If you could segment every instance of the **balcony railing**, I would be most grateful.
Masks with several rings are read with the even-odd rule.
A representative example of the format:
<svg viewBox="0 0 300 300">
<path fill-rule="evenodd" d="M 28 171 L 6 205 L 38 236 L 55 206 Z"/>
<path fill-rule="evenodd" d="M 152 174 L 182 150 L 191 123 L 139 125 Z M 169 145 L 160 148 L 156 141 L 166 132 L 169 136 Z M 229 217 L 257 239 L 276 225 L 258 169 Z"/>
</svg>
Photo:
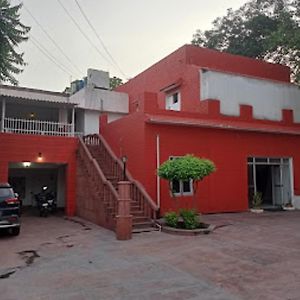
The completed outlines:
<svg viewBox="0 0 300 300">
<path fill-rule="evenodd" d="M 72 137 L 79 134 L 74 132 L 74 128 L 72 124 L 63 123 L 47 121 L 35 120 L 31 120 L 11 118 L 4 118 L 4 122 L 1 122 L 3 127 L 2 132 L 12 133 L 27 134 L 47 135 L 54 136 L 67 136 Z"/>
</svg>

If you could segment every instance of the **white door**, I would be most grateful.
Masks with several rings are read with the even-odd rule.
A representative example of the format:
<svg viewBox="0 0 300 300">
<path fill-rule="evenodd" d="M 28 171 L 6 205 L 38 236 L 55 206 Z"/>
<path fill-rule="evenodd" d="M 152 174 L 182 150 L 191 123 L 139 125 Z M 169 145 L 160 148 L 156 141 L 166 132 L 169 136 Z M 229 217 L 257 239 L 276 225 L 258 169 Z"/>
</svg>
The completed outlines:
<svg viewBox="0 0 300 300">
<path fill-rule="evenodd" d="M 283 204 L 291 203 L 292 201 L 292 197 L 291 192 L 292 194 L 291 183 L 290 172 L 290 168 L 289 164 L 285 164 L 282 166 L 282 170 L 283 188 L 283 192 L 282 190 L 283 196 Z"/>
<path fill-rule="evenodd" d="M 282 169 L 280 165 L 273 165 L 272 168 L 272 183 L 273 201 L 273 205 L 276 206 L 280 206 L 284 203 L 282 202 L 283 196 L 283 190 L 282 173 Z"/>
</svg>

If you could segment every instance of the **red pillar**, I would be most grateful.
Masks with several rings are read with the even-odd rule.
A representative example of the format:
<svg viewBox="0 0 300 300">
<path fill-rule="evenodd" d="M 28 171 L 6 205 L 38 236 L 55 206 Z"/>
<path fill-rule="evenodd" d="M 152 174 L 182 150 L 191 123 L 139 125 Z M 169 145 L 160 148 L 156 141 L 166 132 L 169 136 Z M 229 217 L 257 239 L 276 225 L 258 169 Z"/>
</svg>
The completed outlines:
<svg viewBox="0 0 300 300">
<path fill-rule="evenodd" d="M 2 161 L 4 162 L 0 162 L 0 182 L 7 182 L 8 180 L 8 162 Z"/>
<path fill-rule="evenodd" d="M 131 203 L 130 194 L 130 182 L 124 181 L 122 181 L 118 183 L 119 198 L 118 201 L 118 209 L 116 219 L 116 236 L 118 240 L 127 240 L 131 239 L 132 235 L 132 215 L 130 215 L 130 201 Z"/>
</svg>

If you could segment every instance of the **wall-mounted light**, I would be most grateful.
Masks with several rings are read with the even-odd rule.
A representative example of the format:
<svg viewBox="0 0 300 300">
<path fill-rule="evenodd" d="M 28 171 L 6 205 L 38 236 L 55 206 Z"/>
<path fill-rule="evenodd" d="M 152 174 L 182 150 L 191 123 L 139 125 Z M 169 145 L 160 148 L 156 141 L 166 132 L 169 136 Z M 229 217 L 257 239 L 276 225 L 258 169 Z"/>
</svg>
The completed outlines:
<svg viewBox="0 0 300 300">
<path fill-rule="evenodd" d="M 42 161 L 43 159 L 42 153 L 40 152 L 39 151 L 37 159 L 38 161 Z"/>
<path fill-rule="evenodd" d="M 31 112 L 29 115 L 30 120 L 31 119 L 35 119 L 36 117 L 36 116 L 35 112 Z"/>
<path fill-rule="evenodd" d="M 23 166 L 26 168 L 30 167 L 31 166 L 31 162 L 23 162 Z"/>
</svg>

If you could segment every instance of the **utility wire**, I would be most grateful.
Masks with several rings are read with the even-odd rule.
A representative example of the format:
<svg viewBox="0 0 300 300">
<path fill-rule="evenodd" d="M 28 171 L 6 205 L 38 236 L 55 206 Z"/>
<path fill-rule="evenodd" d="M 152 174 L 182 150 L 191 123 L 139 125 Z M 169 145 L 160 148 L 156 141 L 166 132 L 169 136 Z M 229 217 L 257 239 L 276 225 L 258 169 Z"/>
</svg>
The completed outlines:
<svg viewBox="0 0 300 300">
<path fill-rule="evenodd" d="M 104 42 L 99 35 L 89 19 L 85 13 L 83 9 L 79 3 L 78 0 L 75 0 L 76 3 L 82 15 L 94 33 L 95 35 L 98 39 L 104 49 L 106 53 L 110 58 L 111 60 L 120 72 L 126 79 L 127 77 L 118 64 L 111 54 L 107 47 L 106 46 Z"/>
<path fill-rule="evenodd" d="M 56 59 L 53 56 L 46 48 L 39 43 L 37 39 L 32 36 L 32 34 L 30 34 L 30 39 L 29 39 L 44 55 L 57 66 L 57 67 L 68 75 L 70 76 L 73 73 L 60 63 L 57 63 Z"/>
<path fill-rule="evenodd" d="M 71 65 L 78 73 L 78 75 L 83 73 L 80 70 L 72 61 L 65 53 L 57 43 L 50 35 L 33 15 L 27 7 L 23 4 L 23 7 L 26 11 L 32 18 L 35 22 L 41 29 L 44 33 L 49 39 L 56 47 L 60 52 L 68 61 Z"/>
<path fill-rule="evenodd" d="M 62 3 L 61 0 L 57 0 L 58 2 L 61 6 L 65 12 L 69 17 L 77 28 L 85 38 L 90 44 L 104 60 L 110 64 L 112 64 L 111 63 L 103 54 L 91 40 L 81 28 L 80 26 L 72 16 L 66 8 Z"/>
</svg>

